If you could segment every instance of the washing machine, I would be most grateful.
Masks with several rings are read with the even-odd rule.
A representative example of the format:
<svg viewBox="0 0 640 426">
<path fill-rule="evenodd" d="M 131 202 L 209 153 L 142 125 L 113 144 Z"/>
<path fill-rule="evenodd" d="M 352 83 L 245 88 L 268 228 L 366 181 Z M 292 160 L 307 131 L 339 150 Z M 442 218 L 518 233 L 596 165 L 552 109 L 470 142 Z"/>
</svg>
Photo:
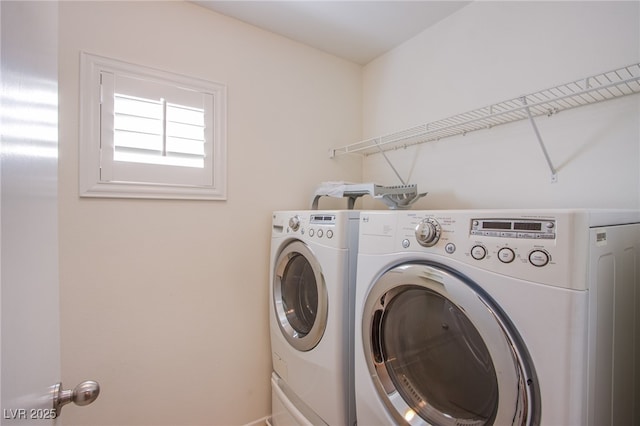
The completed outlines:
<svg viewBox="0 0 640 426">
<path fill-rule="evenodd" d="M 350 426 L 355 425 L 355 403 L 353 373 L 354 302 L 359 218 L 359 213 L 353 210 L 325 211 L 282 211 L 273 213 L 271 253 L 270 314 L 270 332 L 273 366 L 272 383 L 272 423 L 277 426 L 295 424 Z"/>
<path fill-rule="evenodd" d="M 640 313 L 638 309 L 640 266 L 640 216 L 638 211 L 551 210 L 547 211 L 486 210 L 440 211 L 361 212 L 356 297 L 355 389 L 358 424 L 364 426 L 400 424 L 423 425 L 640 425 L 639 401 Z"/>
</svg>

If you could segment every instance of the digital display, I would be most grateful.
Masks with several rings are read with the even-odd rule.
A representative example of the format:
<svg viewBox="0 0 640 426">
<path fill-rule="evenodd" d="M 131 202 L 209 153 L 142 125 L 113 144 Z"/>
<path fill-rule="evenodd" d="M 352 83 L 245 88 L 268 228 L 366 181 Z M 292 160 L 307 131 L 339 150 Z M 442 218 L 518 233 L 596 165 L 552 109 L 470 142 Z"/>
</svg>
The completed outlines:
<svg viewBox="0 0 640 426">
<path fill-rule="evenodd" d="M 482 224 L 482 228 L 485 229 L 494 229 L 507 230 L 511 230 L 511 222 L 494 222 L 484 221 Z"/>
<path fill-rule="evenodd" d="M 514 229 L 516 230 L 533 231 L 541 231 L 543 225 L 539 222 L 514 222 Z"/>
<path fill-rule="evenodd" d="M 505 218 L 491 218 L 489 219 L 472 219 L 471 224 L 470 235 L 486 237 L 512 238 L 523 239 L 546 239 L 548 240 L 556 238 L 555 226 L 555 221 L 551 219 L 533 219 L 525 218 L 513 219 Z"/>
<path fill-rule="evenodd" d="M 326 222 L 334 223 L 335 221 L 335 216 L 331 215 L 311 215 L 311 223 L 328 223 Z"/>
</svg>

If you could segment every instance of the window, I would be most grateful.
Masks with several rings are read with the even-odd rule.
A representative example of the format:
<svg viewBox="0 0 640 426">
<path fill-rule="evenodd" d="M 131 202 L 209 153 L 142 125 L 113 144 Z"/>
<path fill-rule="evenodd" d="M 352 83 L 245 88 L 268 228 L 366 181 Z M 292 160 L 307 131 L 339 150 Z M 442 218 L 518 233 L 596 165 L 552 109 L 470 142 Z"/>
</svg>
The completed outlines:
<svg viewBox="0 0 640 426">
<path fill-rule="evenodd" d="M 83 53 L 81 57 L 80 170 L 80 196 L 96 197 L 179 198 L 225 200 L 226 196 L 226 86 Z"/>
</svg>

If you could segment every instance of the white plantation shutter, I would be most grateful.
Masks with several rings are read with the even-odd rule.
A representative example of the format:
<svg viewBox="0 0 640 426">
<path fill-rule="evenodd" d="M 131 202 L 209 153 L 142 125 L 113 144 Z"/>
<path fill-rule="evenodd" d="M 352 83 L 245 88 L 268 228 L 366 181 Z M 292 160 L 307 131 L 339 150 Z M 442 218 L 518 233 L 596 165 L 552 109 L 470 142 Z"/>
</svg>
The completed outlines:
<svg viewBox="0 0 640 426">
<path fill-rule="evenodd" d="M 101 72 L 102 103 L 101 114 L 103 122 L 113 121 L 113 126 L 104 128 L 101 135 L 102 156 L 105 160 L 100 176 L 101 180 L 112 182 L 128 182 L 200 186 L 212 184 L 211 162 L 205 160 L 212 156 L 207 141 L 213 139 L 213 95 L 129 76 Z"/>
<path fill-rule="evenodd" d="M 97 176 L 100 194 L 115 187 L 120 187 L 114 192 L 147 192 L 139 196 L 158 198 L 191 198 L 224 199 L 225 185 L 225 154 L 224 109 L 226 103 L 224 87 L 211 83 L 209 88 L 200 81 L 192 82 L 181 75 L 169 80 L 167 73 L 156 71 L 137 72 L 128 64 L 116 67 L 111 60 L 108 66 L 93 66 L 94 78 L 99 86 L 98 114 L 100 126 L 97 131 L 99 142 L 99 170 Z M 177 191 L 184 195 L 175 197 Z M 90 196 L 103 196 L 84 193 Z"/>
<path fill-rule="evenodd" d="M 188 167 L 204 168 L 205 152 L 205 112 L 203 108 L 194 108 L 168 103 L 163 97 L 159 100 L 139 98 L 116 93 L 114 99 L 114 161 L 120 161 L 153 164 L 161 164 Z"/>
</svg>

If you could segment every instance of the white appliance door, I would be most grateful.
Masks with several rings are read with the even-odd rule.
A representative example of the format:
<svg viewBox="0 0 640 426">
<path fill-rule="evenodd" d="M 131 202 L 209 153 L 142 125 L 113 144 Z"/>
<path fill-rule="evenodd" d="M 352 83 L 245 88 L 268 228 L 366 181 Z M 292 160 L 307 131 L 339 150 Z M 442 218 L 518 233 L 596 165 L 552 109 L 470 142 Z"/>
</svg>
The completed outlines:
<svg viewBox="0 0 640 426">
<path fill-rule="evenodd" d="M 383 274 L 375 283 L 366 299 L 362 328 L 363 342 L 367 364 L 378 394 L 389 412 L 399 424 L 423 425 L 427 424 L 450 425 L 514 425 L 539 424 L 539 413 L 537 383 L 527 352 L 512 326 L 488 295 L 467 279 L 441 266 L 424 263 L 411 263 L 397 266 Z"/>
<path fill-rule="evenodd" d="M 279 254 L 276 261 L 273 282 L 273 298 L 274 308 L 280 330 L 291 346 L 300 351 L 308 351 L 312 349 L 320 342 L 326 328 L 328 309 L 328 297 L 325 280 L 316 257 L 307 245 L 300 241 L 294 240 L 286 245 Z"/>
</svg>

